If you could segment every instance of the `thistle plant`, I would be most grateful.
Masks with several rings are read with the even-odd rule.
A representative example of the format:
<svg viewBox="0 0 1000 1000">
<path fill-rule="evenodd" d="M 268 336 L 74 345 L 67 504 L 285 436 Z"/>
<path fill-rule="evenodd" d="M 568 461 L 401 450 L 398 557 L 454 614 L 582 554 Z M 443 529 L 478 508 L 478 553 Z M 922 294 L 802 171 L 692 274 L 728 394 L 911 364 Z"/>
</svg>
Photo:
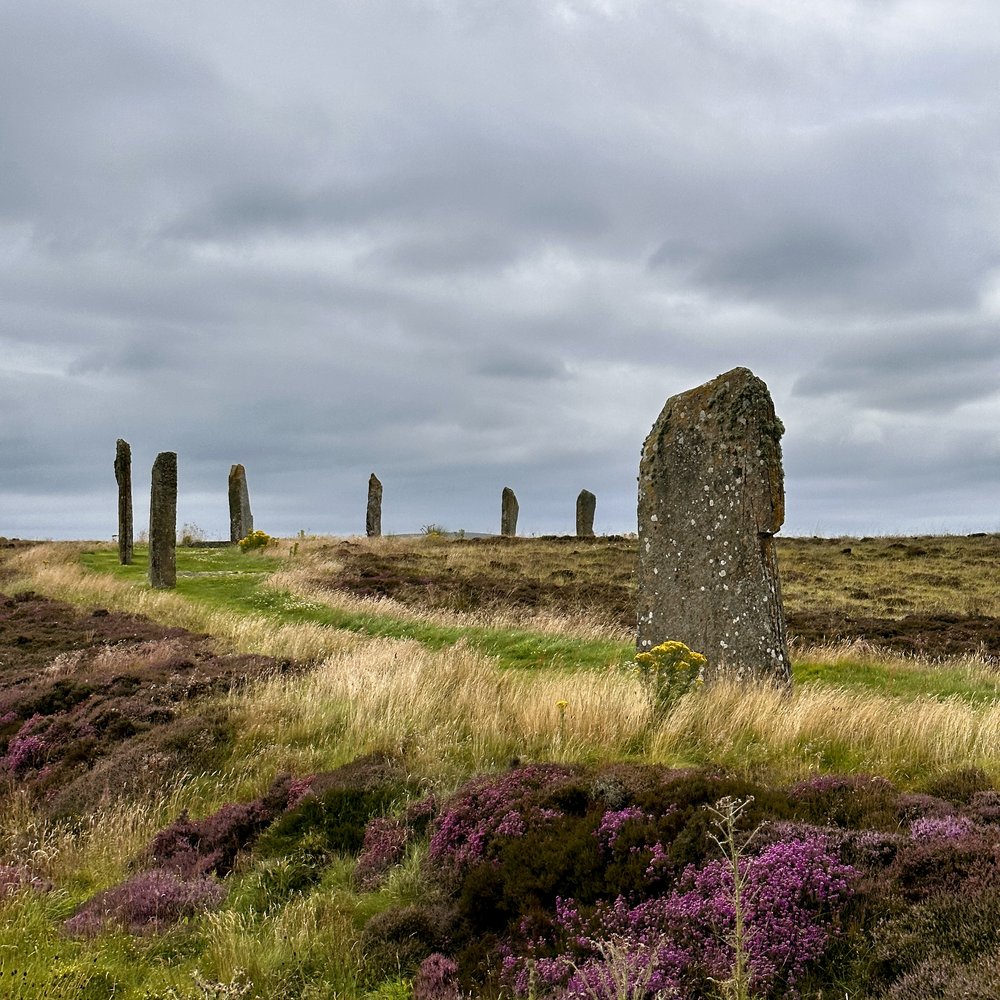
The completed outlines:
<svg viewBox="0 0 1000 1000">
<path fill-rule="evenodd" d="M 707 660 L 703 654 L 693 651 L 682 642 L 669 640 L 638 654 L 634 658 L 634 667 L 649 696 L 656 720 L 660 720 L 667 716 L 684 694 L 703 683 L 703 675 Z"/>
<path fill-rule="evenodd" d="M 753 802 L 753 795 L 742 799 L 726 795 L 708 810 L 713 814 L 714 831 L 709 835 L 721 850 L 730 867 L 732 881 L 730 901 L 733 913 L 733 922 L 728 942 L 732 950 L 732 967 L 730 976 L 719 984 L 724 1000 L 752 1000 L 750 985 L 750 960 L 746 922 L 748 898 L 751 882 L 751 872 L 746 864 L 741 864 L 744 854 L 760 828 L 755 828 L 742 842 L 737 835 L 738 824 L 742 815 Z"/>
</svg>

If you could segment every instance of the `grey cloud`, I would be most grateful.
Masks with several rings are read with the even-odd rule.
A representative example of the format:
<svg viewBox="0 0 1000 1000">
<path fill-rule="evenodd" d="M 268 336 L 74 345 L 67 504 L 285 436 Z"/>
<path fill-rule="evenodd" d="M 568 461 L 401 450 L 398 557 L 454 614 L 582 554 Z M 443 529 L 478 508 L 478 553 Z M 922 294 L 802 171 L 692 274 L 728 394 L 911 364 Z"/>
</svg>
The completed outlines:
<svg viewBox="0 0 1000 1000">
<path fill-rule="evenodd" d="M 996 373 L 1000 358 L 1000 328 L 970 329 L 943 326 L 930 331 L 870 334 L 866 337 L 850 336 L 850 345 L 822 357 L 813 370 L 797 377 L 792 389 L 793 395 L 804 397 L 840 396 L 859 406 L 888 411 L 935 414 L 947 414 L 970 402 L 995 396 L 998 391 Z"/>
<path fill-rule="evenodd" d="M 157 450 L 179 450 L 187 519 L 216 519 L 228 464 L 243 460 L 267 530 L 359 530 L 365 480 L 374 467 L 391 490 L 394 531 L 433 521 L 490 530 L 503 484 L 519 490 L 526 531 L 558 530 L 579 488 L 595 489 L 603 531 L 633 528 L 638 447 L 667 396 L 743 363 L 767 378 L 787 426 L 789 508 L 806 528 L 818 510 L 831 530 L 893 505 L 947 502 L 924 472 L 928 461 L 945 463 L 956 518 L 992 516 L 981 476 L 995 407 L 997 214 L 1000 124 L 995 108 L 995 8 L 984 1 L 937 13 L 931 4 L 850 2 L 803 17 L 772 4 L 569 3 L 378 0 L 363 4 L 177 3 L 142 7 L 43 1 L 3 7 L 0 47 L 0 387 L 0 457 L 7 477 L 0 495 L 0 534 L 28 508 L 47 511 L 69 535 L 110 518 L 113 438 L 128 437 L 144 477 Z"/>
</svg>

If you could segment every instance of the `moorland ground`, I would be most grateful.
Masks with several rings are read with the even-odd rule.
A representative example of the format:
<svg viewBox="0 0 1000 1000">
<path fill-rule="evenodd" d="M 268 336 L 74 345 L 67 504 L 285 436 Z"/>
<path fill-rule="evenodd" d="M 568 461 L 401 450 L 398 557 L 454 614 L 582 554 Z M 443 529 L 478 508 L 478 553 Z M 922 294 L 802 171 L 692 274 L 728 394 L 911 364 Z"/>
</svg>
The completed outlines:
<svg viewBox="0 0 1000 1000">
<path fill-rule="evenodd" d="M 564 987 L 520 981 L 529 944 L 558 956 L 557 925 L 540 916 L 556 890 L 576 896 L 580 920 L 615 922 L 601 907 L 617 893 L 637 904 L 652 890 L 687 914 L 722 860 L 704 825 L 719 799 L 755 797 L 745 828 L 762 828 L 761 872 L 770 851 L 804 851 L 824 879 L 840 864 L 854 872 L 849 901 L 827 897 L 823 913 L 801 910 L 798 922 L 836 921 L 821 950 L 782 957 L 760 944 L 748 987 L 758 996 L 891 997 L 997 995 L 967 991 L 1000 987 L 1000 874 L 996 849 L 1000 803 L 1000 536 L 782 540 L 778 547 L 796 683 L 794 694 L 724 684 L 688 694 L 660 713 L 631 669 L 635 539 L 459 539 L 431 532 L 417 539 L 284 539 L 259 552 L 180 548 L 177 592 L 150 591 L 141 547 L 133 567 L 119 567 L 112 547 L 66 543 L 0 549 L 0 857 L 0 985 L 13 997 L 453 997 L 455 975 L 476 996 L 524 996 Z M 718 965 L 671 959 L 689 997 L 736 995 L 729 931 L 716 930 L 695 949 Z M 442 833 L 463 825 L 485 856 L 473 867 Z M 516 929 L 530 910 L 550 937 L 527 942 Z M 560 957 L 573 966 L 611 968 L 593 949 Z M 511 953 L 506 979 L 482 944 Z M 685 864 L 702 872 L 685 890 Z M 757 915 L 760 941 L 769 940 L 766 917 Z"/>
</svg>

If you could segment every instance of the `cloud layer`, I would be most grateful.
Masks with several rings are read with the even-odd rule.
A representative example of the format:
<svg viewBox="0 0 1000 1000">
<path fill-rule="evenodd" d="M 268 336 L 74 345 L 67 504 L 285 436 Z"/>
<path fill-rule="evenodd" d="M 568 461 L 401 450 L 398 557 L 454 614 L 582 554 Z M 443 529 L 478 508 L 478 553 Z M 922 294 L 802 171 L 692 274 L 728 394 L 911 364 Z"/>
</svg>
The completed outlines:
<svg viewBox="0 0 1000 1000">
<path fill-rule="evenodd" d="M 742 364 L 766 379 L 786 427 L 787 532 L 824 533 L 1000 530 L 1000 192 L 1000 108 L 995 97 L 1000 11 L 990 0 L 943 6 L 930 0 L 724 0 L 711 4 L 633 0 L 305 0 L 133 5 L 123 0 L 0 2 L 0 535 L 107 538 L 115 531 L 114 439 L 133 443 L 138 510 L 156 452 L 179 452 L 182 519 L 226 534 L 225 484 L 230 463 L 246 465 L 257 523 L 273 533 L 362 531 L 367 476 L 374 469 L 385 484 L 385 530 L 404 532 L 432 523 L 475 531 L 497 530 L 501 487 L 516 489 L 524 534 L 572 531 L 575 496 L 584 487 L 598 494 L 598 531 L 633 531 L 639 446 L 667 397 Z"/>
</svg>

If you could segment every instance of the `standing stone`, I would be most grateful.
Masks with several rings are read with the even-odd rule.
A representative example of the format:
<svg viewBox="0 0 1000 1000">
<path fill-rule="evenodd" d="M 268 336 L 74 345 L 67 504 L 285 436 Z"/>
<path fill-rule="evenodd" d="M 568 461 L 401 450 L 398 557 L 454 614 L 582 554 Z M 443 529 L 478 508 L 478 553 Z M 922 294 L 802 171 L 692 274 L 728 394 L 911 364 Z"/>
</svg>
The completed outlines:
<svg viewBox="0 0 1000 1000">
<path fill-rule="evenodd" d="M 119 560 L 122 565 L 130 565 L 133 557 L 133 519 L 131 469 L 131 452 L 129 443 L 122 439 L 117 439 L 114 465 L 115 475 L 118 487 L 118 542 Z"/>
<path fill-rule="evenodd" d="M 250 504 L 245 469 L 242 464 L 236 464 L 231 467 L 228 482 L 228 492 L 230 519 L 230 532 L 231 542 L 235 544 L 253 533 L 253 520 Z"/>
<path fill-rule="evenodd" d="M 501 535 L 508 537 L 516 536 L 517 523 L 519 507 L 515 494 L 509 487 L 504 487 L 502 493 L 501 522 Z"/>
<path fill-rule="evenodd" d="M 149 575 L 151 585 L 156 588 L 173 588 L 176 584 L 176 518 L 177 496 L 177 455 L 173 452 L 163 452 L 158 455 L 152 468 L 149 533 Z"/>
<path fill-rule="evenodd" d="M 679 640 L 708 658 L 707 676 L 759 677 L 789 684 L 791 677 L 775 548 L 773 537 L 784 521 L 784 500 L 780 440 L 783 430 L 766 385 L 746 368 L 736 368 L 701 386 L 669 398 L 645 442 L 639 472 L 638 517 L 639 546 L 638 647 L 644 651 L 667 640 Z"/>
<path fill-rule="evenodd" d="M 580 492 L 577 499 L 576 510 L 576 536 L 589 538 L 594 537 L 594 530 L 593 525 L 596 508 L 596 496 L 591 492 L 585 489 Z"/>
<path fill-rule="evenodd" d="M 381 537 L 381 526 L 382 496 L 383 489 L 380 481 L 373 472 L 369 480 L 366 519 L 366 533 L 368 537 Z"/>
</svg>

